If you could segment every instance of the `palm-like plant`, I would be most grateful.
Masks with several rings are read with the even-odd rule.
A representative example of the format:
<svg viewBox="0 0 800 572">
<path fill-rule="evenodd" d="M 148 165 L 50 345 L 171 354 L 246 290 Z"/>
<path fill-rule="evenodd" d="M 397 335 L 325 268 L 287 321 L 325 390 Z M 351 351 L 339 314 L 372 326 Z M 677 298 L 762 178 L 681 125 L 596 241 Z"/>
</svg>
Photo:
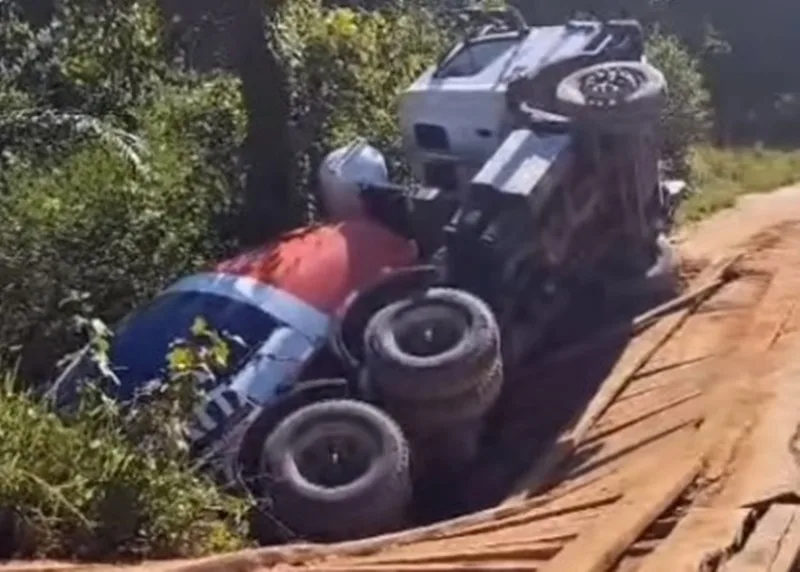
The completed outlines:
<svg viewBox="0 0 800 572">
<path fill-rule="evenodd" d="M 29 153 L 35 156 L 63 149 L 66 145 L 78 143 L 87 139 L 98 139 L 131 163 L 136 170 L 144 171 L 147 146 L 142 138 L 95 117 L 76 111 L 66 111 L 49 108 L 28 108 L 14 110 L 0 115 L 0 153 L 4 162 L 16 159 L 22 154 Z"/>
</svg>

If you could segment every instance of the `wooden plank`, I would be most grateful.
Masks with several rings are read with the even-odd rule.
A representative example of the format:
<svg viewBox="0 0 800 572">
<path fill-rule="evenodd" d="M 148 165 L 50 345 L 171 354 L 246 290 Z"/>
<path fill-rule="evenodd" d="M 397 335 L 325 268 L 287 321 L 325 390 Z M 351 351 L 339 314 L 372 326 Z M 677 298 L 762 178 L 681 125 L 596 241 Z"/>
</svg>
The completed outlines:
<svg viewBox="0 0 800 572">
<path fill-rule="evenodd" d="M 613 510 L 609 510 L 589 527 L 542 568 L 542 572 L 604 572 L 612 568 L 626 550 L 647 528 L 651 523 L 669 507 L 694 480 L 702 469 L 703 457 L 699 450 L 676 452 L 676 459 L 661 470 L 652 474 L 651 482 L 644 482 L 633 488 Z"/>
<path fill-rule="evenodd" d="M 591 428 L 618 396 L 628 385 L 635 376 L 679 329 L 697 308 L 715 289 L 705 289 L 710 285 L 721 285 L 720 279 L 743 256 L 739 254 L 724 259 L 705 270 L 698 279 L 699 286 L 698 290 L 705 292 L 704 296 L 694 297 L 692 303 L 681 312 L 667 316 L 658 326 L 660 330 L 659 334 L 649 346 L 628 365 L 620 370 L 615 370 L 602 386 L 597 394 L 588 406 L 573 432 L 573 441 L 580 443 Z"/>
<path fill-rule="evenodd" d="M 22 561 L 10 561 L 0 565 L 0 572 L 79 572 L 101 570 L 108 565 L 96 564 L 77 564 L 65 562 L 41 560 L 42 561 L 32 561 L 28 562 Z"/>
<path fill-rule="evenodd" d="M 490 547 L 483 546 L 475 542 L 471 548 L 466 548 L 463 543 L 458 544 L 442 542 L 440 546 L 432 550 L 416 552 L 411 550 L 406 554 L 397 554 L 387 553 L 381 557 L 376 557 L 367 561 L 363 558 L 350 562 L 354 565 L 363 566 L 410 566 L 416 564 L 446 564 L 455 565 L 464 563 L 477 564 L 493 561 L 516 561 L 533 563 L 537 562 L 541 563 L 550 559 L 562 549 L 563 541 L 538 542 L 534 540 L 528 541 L 522 540 L 502 546 Z"/>
<path fill-rule="evenodd" d="M 800 494 L 800 435 L 797 412 L 800 408 L 800 363 L 795 359 L 800 339 L 796 334 L 774 343 L 795 311 L 797 294 L 800 289 L 800 269 L 794 264 L 778 271 L 754 314 L 747 337 L 740 342 L 741 348 L 730 362 L 730 373 L 720 389 L 740 393 L 739 401 L 746 401 L 753 404 L 749 413 L 744 413 L 741 407 L 735 408 L 736 414 L 726 422 L 728 436 L 738 427 L 743 436 L 730 446 L 736 449 L 736 470 L 726 479 L 727 483 L 719 502 L 727 506 L 759 507 L 769 504 L 774 500 Z"/>
<path fill-rule="evenodd" d="M 745 528 L 754 511 L 746 509 L 728 509 L 694 508 L 686 515 L 667 538 L 644 562 L 637 572 L 699 572 L 713 568 L 713 564 L 720 561 L 725 555 L 742 545 Z"/>
<path fill-rule="evenodd" d="M 722 572 L 792 572 L 798 562 L 798 554 L 800 550 L 800 507 L 792 505 L 772 505 L 760 520 L 741 551 L 722 566 Z"/>
<path fill-rule="evenodd" d="M 447 540 L 491 533 L 500 530 L 527 525 L 534 522 L 559 521 L 567 519 L 570 514 L 591 514 L 597 511 L 610 506 L 621 499 L 623 495 L 618 488 L 610 488 L 604 485 L 593 498 L 579 497 L 577 501 L 570 498 L 569 490 L 561 494 L 568 502 L 554 501 L 543 508 L 532 511 L 528 511 L 502 519 L 487 523 L 461 528 L 441 538 Z"/>
<path fill-rule="evenodd" d="M 708 285 L 719 285 L 721 280 L 742 257 L 744 253 L 739 253 L 720 260 L 706 268 L 696 280 L 696 285 L 690 290 L 704 292 L 702 296 L 691 298 L 692 302 L 680 312 L 668 316 L 656 324 L 651 332 L 653 340 L 650 344 L 637 347 L 630 353 L 626 353 L 602 385 L 577 422 L 574 428 L 567 437 L 556 442 L 514 487 L 514 494 L 507 499 L 502 506 L 509 506 L 520 502 L 538 492 L 548 481 L 559 466 L 570 457 L 586 437 L 592 427 L 636 375 L 680 328 L 690 316 L 715 289 L 708 289 Z"/>
<path fill-rule="evenodd" d="M 785 533 L 781 541 L 776 555 L 772 562 L 769 572 L 796 572 L 800 564 L 800 518 L 796 515 L 790 527 Z"/>
<path fill-rule="evenodd" d="M 760 415 L 748 438 L 740 447 L 742 457 L 747 460 L 746 465 L 739 471 L 726 501 L 741 506 L 761 506 L 775 499 L 796 496 L 800 493 L 800 469 L 796 461 L 800 456 L 800 427 L 798 423 L 798 411 L 800 407 L 800 386 L 797 382 L 800 377 L 800 363 L 787 362 L 784 366 L 768 375 L 758 378 L 763 387 L 771 389 L 774 393 Z"/>
<path fill-rule="evenodd" d="M 338 566 L 326 565 L 298 568 L 304 572 L 457 572 L 465 569 L 471 572 L 535 572 L 539 569 L 536 564 L 524 562 L 500 562 L 496 562 L 479 564 L 471 563 L 465 566 L 450 564 L 417 564 L 405 566 L 396 565 L 376 566 L 344 565 Z"/>
</svg>

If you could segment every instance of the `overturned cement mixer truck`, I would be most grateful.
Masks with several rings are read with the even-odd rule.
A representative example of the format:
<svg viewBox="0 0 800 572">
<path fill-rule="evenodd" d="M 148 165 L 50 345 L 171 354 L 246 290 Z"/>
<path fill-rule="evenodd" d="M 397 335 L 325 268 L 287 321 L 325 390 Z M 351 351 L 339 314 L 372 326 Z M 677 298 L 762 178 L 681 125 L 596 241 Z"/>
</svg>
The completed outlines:
<svg viewBox="0 0 800 572">
<path fill-rule="evenodd" d="M 133 362 L 144 359 L 143 341 L 166 338 L 152 329 L 172 328 L 194 311 L 186 296 L 234 327 L 268 328 L 229 379 L 219 385 L 199 414 L 194 449 L 228 484 L 239 483 L 261 501 L 258 528 L 263 539 L 299 537 L 332 540 L 371 535 L 408 525 L 416 484 L 438 470 L 466 471 L 481 443 L 482 424 L 503 389 L 504 375 L 535 347 L 578 290 L 634 281 L 669 286 L 669 252 L 663 238 L 671 209 L 659 173 L 658 126 L 666 88 L 663 75 L 644 61 L 642 28 L 636 21 L 572 21 L 563 26 L 529 27 L 513 10 L 468 12 L 469 29 L 464 37 L 400 96 L 400 124 L 406 158 L 419 184 L 403 187 L 378 181 L 364 183 L 359 193 L 373 219 L 414 242 L 420 253 L 418 264 L 397 271 L 345 301 L 332 332 L 309 330 L 309 320 L 294 329 L 288 306 L 275 306 L 276 287 L 270 286 L 272 315 L 246 296 L 262 287 L 222 291 L 220 285 L 240 283 L 226 272 L 246 273 L 271 259 L 272 253 L 252 253 L 220 266 L 213 283 L 189 276 L 121 326 L 116 337 Z M 346 172 L 363 157 L 364 142 L 357 142 L 337 158 L 339 171 Z M 299 234 L 287 239 L 298 261 L 314 254 Z M 152 347 L 153 360 L 159 359 L 161 347 Z"/>
</svg>

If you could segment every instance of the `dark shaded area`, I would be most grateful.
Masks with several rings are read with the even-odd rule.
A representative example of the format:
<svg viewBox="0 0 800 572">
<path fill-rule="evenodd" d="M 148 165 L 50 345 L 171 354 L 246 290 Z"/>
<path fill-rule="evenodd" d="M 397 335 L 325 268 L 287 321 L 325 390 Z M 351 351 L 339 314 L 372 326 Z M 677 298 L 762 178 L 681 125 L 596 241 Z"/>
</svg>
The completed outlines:
<svg viewBox="0 0 800 572">
<path fill-rule="evenodd" d="M 29 19 L 34 25 L 43 25 L 51 19 L 54 11 L 54 4 L 53 0 L 25 0 L 20 3 L 23 9 L 25 17 Z"/>
<path fill-rule="evenodd" d="M 6 509 L 0 509 L 0 560 L 6 560 L 10 559 L 17 553 L 20 542 L 17 526 L 17 518 L 13 511 Z"/>
</svg>

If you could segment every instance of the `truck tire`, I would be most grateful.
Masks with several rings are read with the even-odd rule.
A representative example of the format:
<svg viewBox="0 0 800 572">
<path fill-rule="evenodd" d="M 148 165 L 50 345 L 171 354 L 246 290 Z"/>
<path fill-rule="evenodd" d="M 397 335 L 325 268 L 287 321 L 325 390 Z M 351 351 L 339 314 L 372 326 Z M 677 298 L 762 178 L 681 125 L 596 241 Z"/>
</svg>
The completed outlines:
<svg viewBox="0 0 800 572">
<path fill-rule="evenodd" d="M 443 431 L 453 427 L 475 422 L 484 417 L 498 399 L 502 388 L 503 376 L 502 360 L 498 358 L 477 384 L 461 394 L 437 399 L 405 399 L 397 397 L 386 401 L 386 408 L 401 425 L 421 434 L 431 434 Z"/>
<path fill-rule="evenodd" d="M 447 288 L 431 288 L 418 297 L 405 299 L 389 305 L 372 318 L 365 332 L 366 365 L 378 392 L 390 403 L 396 400 L 405 401 L 442 400 L 478 391 L 485 394 L 496 389 L 483 387 L 487 384 L 499 384 L 502 378 L 493 374 L 500 355 L 500 335 L 496 320 L 489 306 L 478 298 L 464 291 Z"/>
<path fill-rule="evenodd" d="M 412 496 L 410 471 L 409 448 L 405 437 L 397 423 L 377 408 L 366 403 L 352 400 L 330 400 L 312 404 L 295 411 L 279 424 L 265 442 L 262 472 L 271 471 L 273 483 L 268 489 L 274 517 L 294 533 L 304 538 L 320 541 L 334 541 L 369 536 L 391 531 L 403 525 Z"/>
<path fill-rule="evenodd" d="M 635 127 L 645 122 L 657 121 L 664 103 L 666 94 L 666 81 L 662 73 L 651 65 L 639 62 L 613 61 L 598 64 L 577 70 L 562 80 L 556 90 L 557 105 L 562 113 L 603 130 L 617 131 Z"/>
</svg>

